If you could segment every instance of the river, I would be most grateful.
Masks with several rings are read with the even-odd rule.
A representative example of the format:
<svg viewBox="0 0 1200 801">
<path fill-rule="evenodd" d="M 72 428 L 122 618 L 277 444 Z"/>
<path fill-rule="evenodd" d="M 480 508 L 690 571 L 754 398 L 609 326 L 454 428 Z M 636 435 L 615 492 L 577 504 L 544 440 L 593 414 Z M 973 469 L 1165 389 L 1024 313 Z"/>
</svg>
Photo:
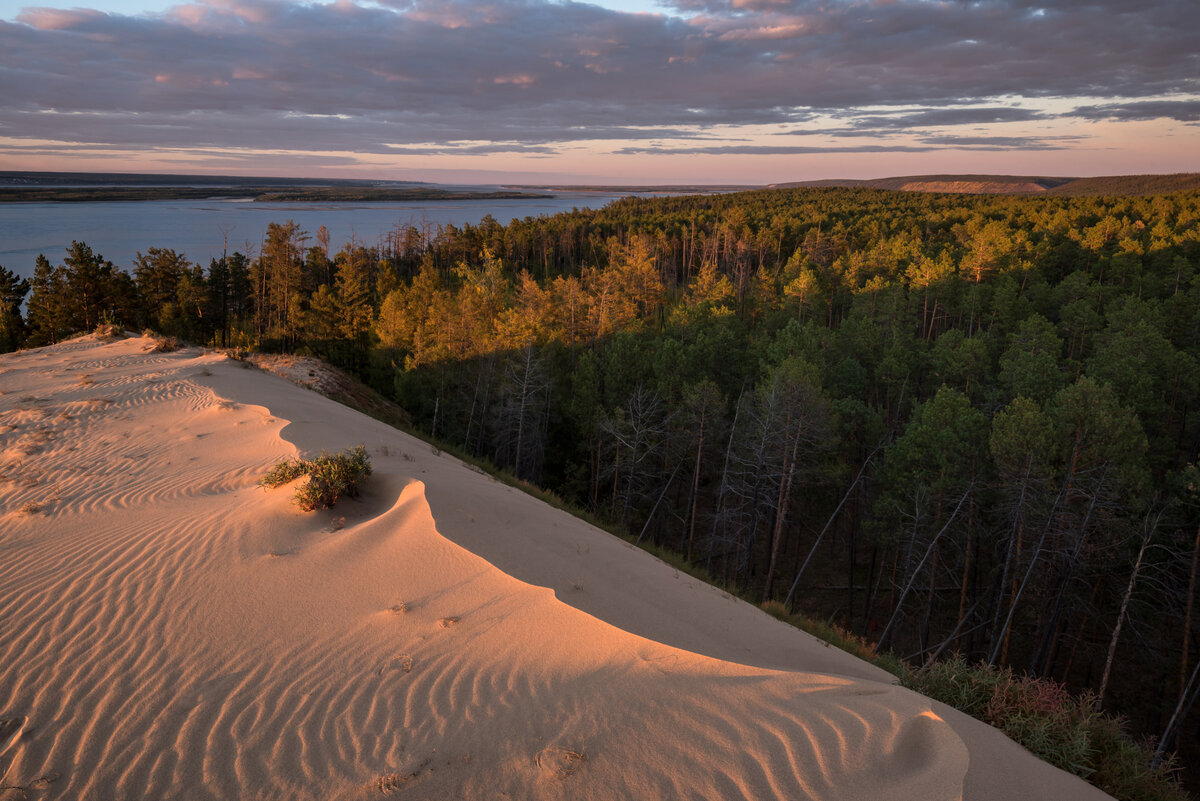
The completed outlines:
<svg viewBox="0 0 1200 801">
<path fill-rule="evenodd" d="M 52 264 L 60 264 L 73 239 L 87 243 L 91 249 L 124 270 L 131 270 L 136 254 L 152 247 L 169 248 L 206 267 L 210 259 L 220 257 L 224 248 L 256 256 L 268 223 L 294 221 L 312 236 L 311 243 L 316 244 L 315 234 L 322 224 L 329 230 L 331 253 L 350 240 L 374 246 L 400 225 L 476 224 L 489 214 L 502 224 L 529 216 L 549 215 L 575 208 L 598 208 L 624 195 L 599 192 L 557 192 L 550 198 L 497 199 L 458 201 L 267 203 L 225 199 L 158 201 L 0 204 L 0 265 L 24 277 L 32 275 L 37 254 L 44 254 Z"/>
</svg>

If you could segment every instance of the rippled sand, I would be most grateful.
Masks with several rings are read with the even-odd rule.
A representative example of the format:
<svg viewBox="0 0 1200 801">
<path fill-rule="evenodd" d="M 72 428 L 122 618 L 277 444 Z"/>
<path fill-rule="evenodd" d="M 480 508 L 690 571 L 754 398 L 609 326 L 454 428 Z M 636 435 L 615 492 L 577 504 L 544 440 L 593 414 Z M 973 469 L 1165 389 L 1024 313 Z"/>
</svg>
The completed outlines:
<svg viewBox="0 0 1200 801">
<path fill-rule="evenodd" d="M 199 349 L 159 354 L 141 337 L 107 343 L 89 337 L 0 359 L 0 798 L 123 799 L 913 799 L 1100 799 L 1103 793 L 1034 759 L 994 730 L 891 684 L 889 675 L 803 634 L 622 542 L 433 450 L 430 446 L 275 376 Z M 290 489 L 263 490 L 255 482 L 278 458 L 366 444 L 375 468 L 365 495 L 326 512 L 300 513 L 289 503 Z"/>
</svg>

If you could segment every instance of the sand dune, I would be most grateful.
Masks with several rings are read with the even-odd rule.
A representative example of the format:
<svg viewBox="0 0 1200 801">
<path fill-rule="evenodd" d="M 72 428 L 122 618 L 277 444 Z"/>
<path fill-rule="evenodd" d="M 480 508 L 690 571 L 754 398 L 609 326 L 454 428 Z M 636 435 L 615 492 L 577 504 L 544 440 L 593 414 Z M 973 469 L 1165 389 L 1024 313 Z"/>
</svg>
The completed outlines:
<svg viewBox="0 0 1200 801">
<path fill-rule="evenodd" d="M 0 786 L 0 797 L 83 799 L 890 799 L 1107 798 L 1084 783 L 1038 761 L 994 730 L 893 685 L 888 675 L 676 571 L 635 548 L 491 479 L 420 442 L 315 394 L 217 354 L 191 349 L 163 355 L 139 337 L 108 343 L 89 338 L 0 358 Z M 365 495 L 326 512 L 303 514 L 290 505 L 288 489 L 262 490 L 256 480 L 280 457 L 361 444 L 371 452 L 375 471 Z"/>
</svg>

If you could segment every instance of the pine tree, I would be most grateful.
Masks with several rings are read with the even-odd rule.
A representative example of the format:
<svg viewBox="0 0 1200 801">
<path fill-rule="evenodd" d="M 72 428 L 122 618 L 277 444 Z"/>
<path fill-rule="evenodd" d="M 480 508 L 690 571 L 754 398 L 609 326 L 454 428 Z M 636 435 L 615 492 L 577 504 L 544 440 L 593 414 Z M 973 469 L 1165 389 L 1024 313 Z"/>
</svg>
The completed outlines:
<svg viewBox="0 0 1200 801">
<path fill-rule="evenodd" d="M 69 332 L 68 288 L 63 267 L 53 267 L 43 254 L 36 259 L 27 311 L 28 344 L 34 347 L 57 343 Z"/>
<path fill-rule="evenodd" d="M 7 352 L 15 350 L 21 344 L 24 333 L 24 322 L 21 315 L 21 304 L 30 289 L 29 281 L 20 278 L 12 271 L 0 266 L 0 352 Z"/>
</svg>

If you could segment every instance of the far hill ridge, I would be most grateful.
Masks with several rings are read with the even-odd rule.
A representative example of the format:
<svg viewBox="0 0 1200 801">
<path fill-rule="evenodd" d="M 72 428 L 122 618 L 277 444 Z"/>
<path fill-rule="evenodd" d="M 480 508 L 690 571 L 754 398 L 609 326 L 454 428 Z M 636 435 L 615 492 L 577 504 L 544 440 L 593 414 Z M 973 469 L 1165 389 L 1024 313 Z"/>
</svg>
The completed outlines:
<svg viewBox="0 0 1200 801">
<path fill-rule="evenodd" d="M 861 180 L 849 179 L 833 179 L 773 184 L 772 188 L 821 187 L 866 188 L 890 190 L 947 193 L 1045 195 L 1146 195 L 1200 189 L 1200 173 L 1179 173 L 1162 175 L 1133 175 L 1078 178 L 1066 177 L 989 175 L 923 175 Z"/>
</svg>

